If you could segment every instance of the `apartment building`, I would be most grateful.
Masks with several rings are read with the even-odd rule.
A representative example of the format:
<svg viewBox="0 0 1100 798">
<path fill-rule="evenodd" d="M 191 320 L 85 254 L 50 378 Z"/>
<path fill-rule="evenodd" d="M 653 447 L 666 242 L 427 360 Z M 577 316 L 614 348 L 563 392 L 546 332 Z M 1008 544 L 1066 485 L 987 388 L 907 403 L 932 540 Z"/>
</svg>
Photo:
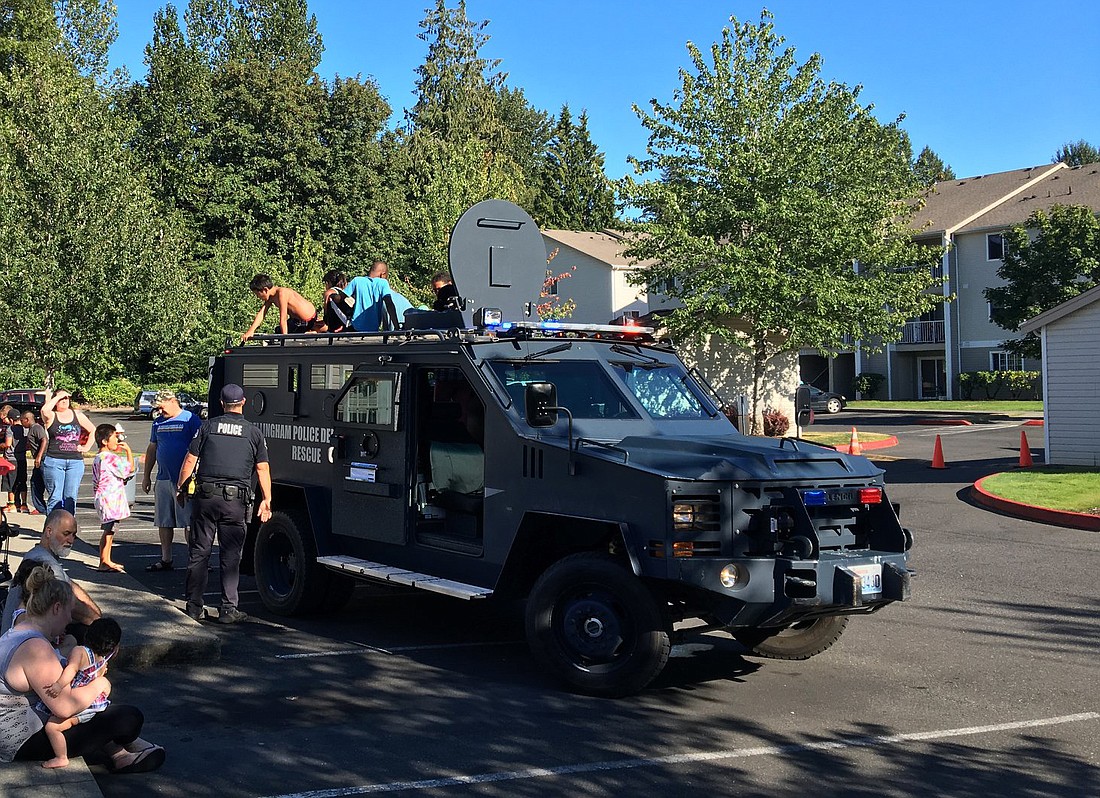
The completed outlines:
<svg viewBox="0 0 1100 798">
<path fill-rule="evenodd" d="M 879 347 L 856 342 L 851 349 L 831 358 L 812 348 L 801 351 L 799 364 L 803 381 L 853 396 L 855 376 L 869 371 L 887 376 L 878 398 L 901 399 L 958 398 L 958 375 L 966 371 L 1039 369 L 1040 363 L 1017 358 L 1003 350 L 1003 342 L 1017 335 L 991 322 L 991 308 L 983 293 L 985 288 L 1004 284 L 997 276 L 1004 252 L 1003 231 L 1025 222 L 1036 209 L 1048 210 L 1054 205 L 1086 205 L 1100 211 L 1100 163 L 1071 168 L 1061 162 L 938 183 L 913 221 L 914 239 L 943 252 L 936 274 L 946 276 L 943 295 L 955 297 L 924 317 L 908 321 L 899 340 Z"/>
</svg>

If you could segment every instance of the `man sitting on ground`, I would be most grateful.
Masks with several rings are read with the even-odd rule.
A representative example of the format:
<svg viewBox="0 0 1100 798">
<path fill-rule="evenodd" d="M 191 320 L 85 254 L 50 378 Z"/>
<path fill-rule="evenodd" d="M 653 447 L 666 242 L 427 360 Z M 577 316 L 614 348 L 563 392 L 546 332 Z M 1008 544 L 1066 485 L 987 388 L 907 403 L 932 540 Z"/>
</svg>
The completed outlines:
<svg viewBox="0 0 1100 798">
<path fill-rule="evenodd" d="M 82 639 L 82 631 L 93 621 L 101 617 L 100 608 L 77 583 L 73 582 L 63 568 L 61 562 L 70 553 L 78 532 L 77 520 L 70 512 L 62 508 L 56 508 L 46 517 L 39 542 L 24 555 L 24 560 L 35 560 L 48 567 L 54 572 L 57 578 L 71 584 L 74 597 L 71 615 L 72 621 L 67 630 L 79 643 Z M 23 597 L 21 587 L 13 585 L 9 592 L 0 621 L 0 633 L 5 632 L 11 627 L 13 613 L 21 604 Z"/>
<path fill-rule="evenodd" d="M 276 287 L 268 274 L 257 274 L 251 281 L 249 286 L 254 295 L 264 303 L 249 329 L 242 335 L 242 342 L 251 338 L 262 323 L 269 308 L 275 305 L 279 311 L 279 324 L 276 329 L 277 334 L 298 334 L 308 332 L 314 325 L 319 323 L 316 309 L 311 302 L 292 289 L 285 287 Z"/>
</svg>

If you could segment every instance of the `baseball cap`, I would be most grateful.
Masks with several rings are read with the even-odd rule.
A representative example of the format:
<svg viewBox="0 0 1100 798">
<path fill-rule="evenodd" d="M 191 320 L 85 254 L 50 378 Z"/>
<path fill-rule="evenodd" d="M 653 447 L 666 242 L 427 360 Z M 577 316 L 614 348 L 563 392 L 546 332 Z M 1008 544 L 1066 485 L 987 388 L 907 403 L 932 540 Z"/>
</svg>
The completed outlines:
<svg viewBox="0 0 1100 798">
<path fill-rule="evenodd" d="M 236 404 L 244 401 L 245 397 L 243 390 L 240 386 L 234 383 L 228 383 L 221 389 L 220 398 L 221 402 L 227 404 Z"/>
<path fill-rule="evenodd" d="M 152 405 L 154 408 L 159 407 L 164 403 L 170 401 L 178 399 L 176 395 L 173 391 L 166 389 L 162 389 L 157 392 L 153 400 Z"/>
</svg>

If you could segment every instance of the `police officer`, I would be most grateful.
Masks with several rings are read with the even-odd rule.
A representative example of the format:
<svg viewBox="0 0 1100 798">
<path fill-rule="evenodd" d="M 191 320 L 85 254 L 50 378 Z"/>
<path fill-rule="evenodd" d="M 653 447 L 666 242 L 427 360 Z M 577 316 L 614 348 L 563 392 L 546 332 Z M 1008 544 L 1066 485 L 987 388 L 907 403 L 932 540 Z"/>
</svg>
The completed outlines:
<svg viewBox="0 0 1100 798">
<path fill-rule="evenodd" d="M 193 501 L 186 586 L 187 600 L 186 613 L 197 621 L 202 619 L 209 558 L 216 533 L 220 545 L 221 607 L 218 621 L 229 624 L 239 622 L 248 616 L 238 609 L 239 567 L 246 535 L 247 509 L 251 503 L 252 474 L 256 475 L 263 497 L 259 504 L 258 515 L 263 523 L 270 518 L 271 481 L 266 443 L 260 430 L 243 417 L 244 393 L 240 385 L 229 383 L 222 388 L 220 398 L 224 414 L 204 422 L 191 442 L 180 472 L 177 487 L 181 493 L 198 463 Z"/>
</svg>

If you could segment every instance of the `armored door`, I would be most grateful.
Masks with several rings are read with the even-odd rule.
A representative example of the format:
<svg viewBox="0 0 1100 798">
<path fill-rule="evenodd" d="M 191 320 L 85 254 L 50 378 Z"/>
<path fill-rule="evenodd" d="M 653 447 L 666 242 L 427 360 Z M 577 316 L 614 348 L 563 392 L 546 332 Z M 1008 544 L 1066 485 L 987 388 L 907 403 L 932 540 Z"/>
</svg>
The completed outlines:
<svg viewBox="0 0 1100 798">
<path fill-rule="evenodd" d="M 334 444 L 333 449 L 334 480 L 332 518 L 332 533 L 394 544 L 404 544 L 411 497 L 409 470 L 408 420 L 404 416 L 404 395 L 407 390 L 405 366 L 389 366 L 381 368 L 356 369 L 345 384 L 333 407 Z"/>
</svg>

